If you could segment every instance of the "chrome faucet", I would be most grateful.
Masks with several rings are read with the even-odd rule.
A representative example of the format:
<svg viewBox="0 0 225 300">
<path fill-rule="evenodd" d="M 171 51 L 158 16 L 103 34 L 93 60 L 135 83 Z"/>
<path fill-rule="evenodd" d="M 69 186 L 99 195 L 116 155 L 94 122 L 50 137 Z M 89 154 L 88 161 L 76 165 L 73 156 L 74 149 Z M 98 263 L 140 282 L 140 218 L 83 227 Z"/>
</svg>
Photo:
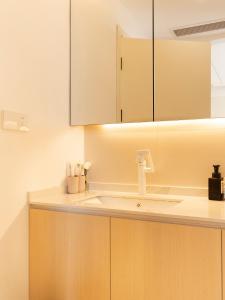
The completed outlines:
<svg viewBox="0 0 225 300">
<path fill-rule="evenodd" d="M 146 194 L 146 189 L 147 191 L 146 184 L 146 173 L 154 173 L 154 166 L 150 150 L 138 150 L 137 153 L 138 174 L 138 188 L 139 194 L 143 195 Z"/>
</svg>

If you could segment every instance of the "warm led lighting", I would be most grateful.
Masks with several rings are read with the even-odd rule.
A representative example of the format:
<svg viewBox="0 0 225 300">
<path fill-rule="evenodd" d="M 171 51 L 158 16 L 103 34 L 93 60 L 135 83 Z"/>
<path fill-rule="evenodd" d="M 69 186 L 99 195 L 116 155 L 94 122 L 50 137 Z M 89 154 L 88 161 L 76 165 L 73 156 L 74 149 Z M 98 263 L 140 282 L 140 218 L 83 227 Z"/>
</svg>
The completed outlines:
<svg viewBox="0 0 225 300">
<path fill-rule="evenodd" d="M 144 123 L 126 123 L 112 124 L 108 124 L 102 125 L 102 127 L 111 129 L 116 128 L 133 128 L 137 127 L 135 128 L 146 127 L 153 127 L 157 124 L 153 122 L 146 122 Z"/>
<path fill-rule="evenodd" d="M 168 121 L 153 122 L 137 123 L 129 123 L 111 124 L 107 124 L 101 126 L 104 128 L 110 129 L 129 128 L 143 128 L 161 126 L 166 126 L 193 125 L 219 125 L 225 126 L 225 118 L 218 118 L 214 119 L 206 119 L 188 120 Z"/>
</svg>

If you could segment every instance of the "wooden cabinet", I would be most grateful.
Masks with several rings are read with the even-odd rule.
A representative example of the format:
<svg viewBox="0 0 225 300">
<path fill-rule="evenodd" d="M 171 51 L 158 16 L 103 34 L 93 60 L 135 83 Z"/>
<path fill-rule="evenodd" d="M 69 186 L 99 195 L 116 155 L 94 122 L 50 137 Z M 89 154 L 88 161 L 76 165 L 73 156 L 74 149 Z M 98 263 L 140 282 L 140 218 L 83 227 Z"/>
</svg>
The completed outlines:
<svg viewBox="0 0 225 300">
<path fill-rule="evenodd" d="M 157 300 L 221 300 L 221 231 L 216 229 L 193 227 L 178 225 L 119 219 L 114 218 L 111 222 L 111 266 L 112 268 L 111 281 L 112 300 L 148 300 L 152 299 Z"/>
<path fill-rule="evenodd" d="M 222 254 L 225 254 L 225 231 L 223 231 L 223 242 L 221 238 L 221 230 L 217 229 L 168 224 L 154 222 L 123 219 L 35 209 L 30 209 L 30 300 L 222 300 L 222 290 L 225 290 L 225 278 L 222 284 L 222 268 L 225 274 L 225 259 L 222 260 Z"/>
<path fill-rule="evenodd" d="M 103 217 L 74 214 L 34 209 L 30 209 L 30 300 L 110 300 L 110 294 L 110 221 L 108 217 Z"/>
</svg>

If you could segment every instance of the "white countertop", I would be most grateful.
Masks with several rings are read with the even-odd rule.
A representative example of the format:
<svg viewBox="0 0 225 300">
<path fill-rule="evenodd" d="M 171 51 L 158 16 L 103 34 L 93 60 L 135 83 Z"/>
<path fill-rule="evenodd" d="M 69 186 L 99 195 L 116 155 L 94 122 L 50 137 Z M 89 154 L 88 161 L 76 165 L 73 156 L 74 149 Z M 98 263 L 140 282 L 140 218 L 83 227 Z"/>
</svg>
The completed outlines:
<svg viewBox="0 0 225 300">
<path fill-rule="evenodd" d="M 150 195 L 140 196 L 134 193 L 104 192 L 100 191 L 96 191 L 73 195 L 64 194 L 57 189 L 52 189 L 39 192 L 29 193 L 29 199 L 30 207 L 40 209 L 44 209 L 56 211 L 60 211 L 74 213 L 90 214 L 104 216 L 108 216 L 144 220 L 164 222 L 169 223 L 188 224 L 194 226 L 203 226 L 221 228 L 225 228 L 225 201 L 210 201 L 205 197 L 200 197 L 172 195 Z M 139 211 L 137 207 L 134 209 L 124 206 L 110 208 L 99 205 L 83 206 L 82 201 L 92 198 L 97 196 L 106 196 L 127 198 L 131 198 L 138 202 L 145 199 L 147 201 L 153 199 L 163 199 L 171 201 L 181 201 L 170 207 L 165 207 L 155 208 L 151 211 L 144 211 L 143 208 Z"/>
</svg>

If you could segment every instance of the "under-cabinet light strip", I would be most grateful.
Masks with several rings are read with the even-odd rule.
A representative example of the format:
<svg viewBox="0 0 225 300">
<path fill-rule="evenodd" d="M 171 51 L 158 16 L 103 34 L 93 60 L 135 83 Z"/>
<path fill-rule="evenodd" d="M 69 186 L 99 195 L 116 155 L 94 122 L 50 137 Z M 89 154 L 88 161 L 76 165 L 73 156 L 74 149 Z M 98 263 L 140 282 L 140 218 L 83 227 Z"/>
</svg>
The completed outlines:
<svg viewBox="0 0 225 300">
<path fill-rule="evenodd" d="M 111 129 L 116 128 L 143 128 L 147 127 L 166 126 L 185 125 L 197 125 L 195 126 L 202 125 L 208 125 L 225 126 L 225 118 L 217 118 L 215 119 L 208 119 L 188 120 L 168 121 L 153 122 L 135 123 L 112 124 L 108 124 L 102 125 L 103 128 L 107 128 Z"/>
</svg>

